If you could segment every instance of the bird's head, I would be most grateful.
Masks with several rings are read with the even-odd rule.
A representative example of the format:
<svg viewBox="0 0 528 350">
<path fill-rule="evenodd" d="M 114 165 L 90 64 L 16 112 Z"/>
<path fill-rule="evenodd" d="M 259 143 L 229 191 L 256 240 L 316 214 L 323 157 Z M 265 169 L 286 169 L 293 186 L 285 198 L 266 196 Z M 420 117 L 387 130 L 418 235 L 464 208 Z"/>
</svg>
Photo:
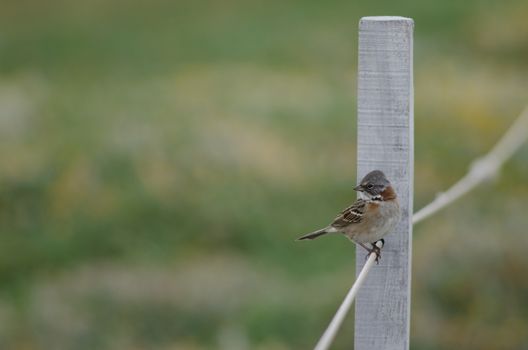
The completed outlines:
<svg viewBox="0 0 528 350">
<path fill-rule="evenodd" d="M 359 192 L 368 198 L 370 198 L 382 196 L 385 190 L 391 186 L 385 175 L 382 171 L 378 170 L 374 170 L 365 175 L 358 186 L 355 187 L 354 190 Z"/>
</svg>

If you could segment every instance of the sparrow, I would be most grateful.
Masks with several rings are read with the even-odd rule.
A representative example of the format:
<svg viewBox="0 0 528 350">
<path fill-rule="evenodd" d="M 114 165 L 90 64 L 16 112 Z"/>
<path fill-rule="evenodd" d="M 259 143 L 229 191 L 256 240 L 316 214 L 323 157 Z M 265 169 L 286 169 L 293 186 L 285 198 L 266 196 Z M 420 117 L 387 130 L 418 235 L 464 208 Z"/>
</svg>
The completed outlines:
<svg viewBox="0 0 528 350">
<path fill-rule="evenodd" d="M 381 252 L 380 248 L 376 243 L 380 240 L 383 246 L 384 242 L 383 237 L 391 231 L 399 221 L 401 213 L 395 190 L 383 172 L 379 170 L 375 170 L 368 173 L 354 189 L 355 191 L 359 192 L 360 196 L 353 204 L 345 209 L 335 218 L 331 224 L 326 227 L 308 234 L 301 236 L 298 240 L 314 239 L 328 233 L 341 233 L 368 251 L 367 257 L 372 253 L 376 253 L 376 263 L 381 257 Z M 365 246 L 368 242 L 372 247 Z"/>
</svg>

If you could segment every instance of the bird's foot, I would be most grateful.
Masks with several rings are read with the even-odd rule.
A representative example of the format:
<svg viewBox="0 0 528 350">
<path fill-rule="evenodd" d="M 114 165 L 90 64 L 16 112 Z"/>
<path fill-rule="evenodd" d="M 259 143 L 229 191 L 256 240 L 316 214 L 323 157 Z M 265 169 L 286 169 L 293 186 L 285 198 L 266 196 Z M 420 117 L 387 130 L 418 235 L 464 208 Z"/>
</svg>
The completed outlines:
<svg viewBox="0 0 528 350">
<path fill-rule="evenodd" d="M 378 265 L 381 258 L 381 249 L 384 245 L 384 239 L 381 239 L 377 241 L 373 243 L 372 242 L 372 247 L 367 255 L 367 259 L 373 253 L 377 254 L 376 255 L 376 259 L 375 260 Z"/>
</svg>

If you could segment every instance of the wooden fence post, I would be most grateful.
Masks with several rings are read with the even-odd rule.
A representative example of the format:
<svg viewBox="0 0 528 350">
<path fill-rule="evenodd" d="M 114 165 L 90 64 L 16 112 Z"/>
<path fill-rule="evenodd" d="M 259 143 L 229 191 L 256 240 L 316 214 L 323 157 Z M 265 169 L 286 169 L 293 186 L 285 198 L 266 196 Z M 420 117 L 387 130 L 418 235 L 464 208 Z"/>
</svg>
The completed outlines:
<svg viewBox="0 0 528 350">
<path fill-rule="evenodd" d="M 378 169 L 383 171 L 396 188 L 402 210 L 402 218 L 394 231 L 386 236 L 380 264 L 373 267 L 357 298 L 355 312 L 355 350 L 409 349 L 412 226 L 413 180 L 413 35 L 414 23 L 412 19 L 400 17 L 363 17 L 359 24 L 358 110 L 358 180 L 370 171 Z M 356 269 L 358 274 L 365 263 L 365 252 L 363 248 L 357 247 Z"/>
</svg>

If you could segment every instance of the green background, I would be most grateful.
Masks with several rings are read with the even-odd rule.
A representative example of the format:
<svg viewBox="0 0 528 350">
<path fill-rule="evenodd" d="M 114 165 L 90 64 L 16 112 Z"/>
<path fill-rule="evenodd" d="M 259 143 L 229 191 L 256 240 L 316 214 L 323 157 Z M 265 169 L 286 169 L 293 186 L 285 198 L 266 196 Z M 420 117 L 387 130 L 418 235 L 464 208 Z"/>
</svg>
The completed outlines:
<svg viewBox="0 0 528 350">
<path fill-rule="evenodd" d="M 528 83 L 528 5 L 527 1 L 300 1 L 286 0 L 248 1 L 17 1 L 1 1 L 0 24 L 0 349 L 307 349 L 314 345 L 353 281 L 355 247 L 342 237 L 328 237 L 303 245 L 293 239 L 328 223 L 338 211 L 355 199 L 357 26 L 362 15 L 401 15 L 415 19 L 415 209 L 420 208 L 461 177 L 474 159 L 488 151 L 525 106 Z M 528 349 L 528 259 L 527 248 L 528 149 L 526 145 L 506 166 L 496 180 L 486 184 L 414 229 L 413 251 L 411 349 Z M 353 317 L 348 317 L 336 340 L 335 349 L 351 349 L 353 342 Z"/>
</svg>

